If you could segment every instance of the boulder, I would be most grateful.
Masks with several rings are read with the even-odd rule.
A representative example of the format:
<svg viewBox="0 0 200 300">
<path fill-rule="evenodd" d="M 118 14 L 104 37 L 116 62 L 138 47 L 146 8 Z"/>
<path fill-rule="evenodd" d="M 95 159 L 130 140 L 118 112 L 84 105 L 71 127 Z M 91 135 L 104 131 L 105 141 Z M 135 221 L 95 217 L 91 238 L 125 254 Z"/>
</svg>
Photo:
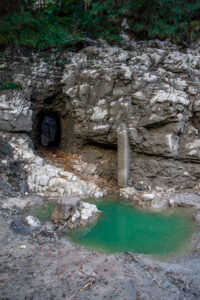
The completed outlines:
<svg viewBox="0 0 200 300">
<path fill-rule="evenodd" d="M 101 213 L 97 208 L 96 205 L 84 202 L 81 203 L 80 214 L 80 224 L 83 225 L 87 225 L 87 224 L 95 222 Z"/>
<path fill-rule="evenodd" d="M 63 228 L 73 229 L 80 226 L 84 226 L 92 223 L 96 221 L 101 213 L 97 208 L 96 205 L 84 202 L 78 200 L 76 203 L 72 204 L 63 204 L 59 203 L 52 214 L 51 219 L 52 222 L 60 226 Z"/>
<path fill-rule="evenodd" d="M 35 228 L 40 228 L 41 226 L 41 224 L 38 218 L 35 217 L 30 215 L 31 216 L 27 216 L 25 219 L 27 225 L 32 226 L 30 227 L 37 229 Z"/>
<path fill-rule="evenodd" d="M 75 206 L 73 205 L 61 204 L 59 203 L 56 207 L 52 214 L 51 219 L 51 221 L 55 224 L 60 224 L 65 225 L 74 214 L 76 211 Z"/>
</svg>

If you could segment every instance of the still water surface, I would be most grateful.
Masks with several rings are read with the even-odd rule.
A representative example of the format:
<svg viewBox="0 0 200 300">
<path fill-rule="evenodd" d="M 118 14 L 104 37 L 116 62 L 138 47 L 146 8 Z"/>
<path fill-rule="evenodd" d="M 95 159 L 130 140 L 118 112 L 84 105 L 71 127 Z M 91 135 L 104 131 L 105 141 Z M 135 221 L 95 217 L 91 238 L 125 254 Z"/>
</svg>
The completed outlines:
<svg viewBox="0 0 200 300">
<path fill-rule="evenodd" d="M 106 198 L 101 201 L 95 202 L 97 206 L 103 213 L 96 224 L 74 231 L 70 234 L 66 235 L 67 238 L 89 249 L 110 253 L 129 251 L 138 253 L 158 255 L 168 255 L 172 253 L 176 253 L 182 249 L 189 242 L 191 237 L 194 232 L 196 227 L 191 215 L 187 213 L 184 209 L 174 210 L 170 210 L 160 213 L 142 209 L 129 204 L 126 200 L 120 198 L 116 199 Z"/>
</svg>

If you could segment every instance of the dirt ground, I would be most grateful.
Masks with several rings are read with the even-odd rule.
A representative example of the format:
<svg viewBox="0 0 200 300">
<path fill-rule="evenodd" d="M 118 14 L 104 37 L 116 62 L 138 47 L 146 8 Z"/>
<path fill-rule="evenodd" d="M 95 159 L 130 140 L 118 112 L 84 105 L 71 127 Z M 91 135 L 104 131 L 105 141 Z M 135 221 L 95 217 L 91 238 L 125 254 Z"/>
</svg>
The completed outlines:
<svg viewBox="0 0 200 300">
<path fill-rule="evenodd" d="M 25 235 L 14 233 L 10 226 L 12 221 L 18 218 L 19 212 L 12 209 L 0 209 L 0 300 L 62 300 L 60 299 L 68 300 L 72 299 L 89 300 L 113 299 L 126 300 L 143 300 L 152 299 L 156 300 L 165 299 L 169 300 L 178 299 L 200 299 L 200 253 L 199 248 L 184 256 L 173 260 L 159 260 L 143 255 L 138 255 L 130 253 L 125 253 L 113 255 L 89 251 L 64 239 L 52 240 L 39 239 L 29 234 Z"/>
</svg>

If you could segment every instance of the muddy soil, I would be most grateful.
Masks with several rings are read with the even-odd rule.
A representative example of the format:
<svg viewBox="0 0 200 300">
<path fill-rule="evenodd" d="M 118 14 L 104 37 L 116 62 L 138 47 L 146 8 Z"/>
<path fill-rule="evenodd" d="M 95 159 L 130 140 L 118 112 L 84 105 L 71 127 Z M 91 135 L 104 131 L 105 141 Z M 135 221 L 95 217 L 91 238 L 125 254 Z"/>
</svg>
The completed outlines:
<svg viewBox="0 0 200 300">
<path fill-rule="evenodd" d="M 165 299 L 169 300 L 176 299 L 200 299 L 200 247 L 196 243 L 196 249 L 183 257 L 174 259 L 162 260 L 143 255 L 138 255 L 131 253 L 124 253 L 113 255 L 90 251 L 63 239 L 40 239 L 30 235 L 23 235 L 14 233 L 10 226 L 11 222 L 19 217 L 19 210 L 13 209 L 0 209 L 0 299 L 3 300 L 62 300 L 79 299 L 83 300 L 110 299 L 129 300 Z"/>
</svg>

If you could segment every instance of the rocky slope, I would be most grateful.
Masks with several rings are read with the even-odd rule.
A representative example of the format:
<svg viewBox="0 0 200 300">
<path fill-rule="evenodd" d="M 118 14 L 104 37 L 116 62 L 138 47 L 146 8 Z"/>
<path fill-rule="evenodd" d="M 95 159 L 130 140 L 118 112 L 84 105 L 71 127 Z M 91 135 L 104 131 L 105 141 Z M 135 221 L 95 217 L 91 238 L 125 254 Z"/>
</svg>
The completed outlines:
<svg viewBox="0 0 200 300">
<path fill-rule="evenodd" d="M 61 167 L 50 164 L 34 153 L 31 147 L 31 141 L 27 136 L 23 134 L 15 136 L 9 133 L 1 133 L 0 143 L 1 149 L 1 166 L 2 175 L 0 175 L 1 193 L 10 197 L 26 196 L 30 192 L 40 194 L 41 196 L 50 198 L 57 197 L 61 197 L 65 191 L 72 196 L 78 196 L 81 198 L 97 197 L 102 197 L 105 192 L 97 186 L 94 182 L 82 180 L 71 172 L 64 171 Z"/>
</svg>

